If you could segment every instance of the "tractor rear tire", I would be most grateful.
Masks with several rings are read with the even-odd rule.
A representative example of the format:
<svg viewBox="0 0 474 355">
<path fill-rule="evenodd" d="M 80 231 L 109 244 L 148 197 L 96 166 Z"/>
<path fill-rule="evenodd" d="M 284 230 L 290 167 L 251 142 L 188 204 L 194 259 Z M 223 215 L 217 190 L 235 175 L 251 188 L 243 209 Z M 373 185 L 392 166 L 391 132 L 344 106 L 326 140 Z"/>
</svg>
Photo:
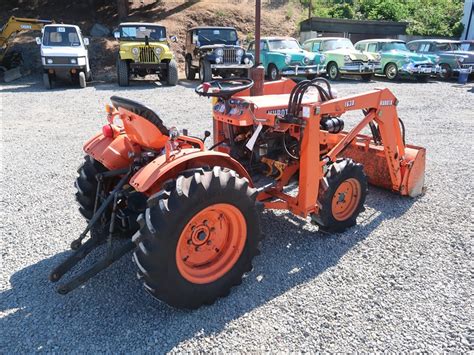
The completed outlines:
<svg viewBox="0 0 474 355">
<path fill-rule="evenodd" d="M 127 62 L 128 61 L 122 60 L 118 56 L 116 65 L 117 67 L 117 72 L 118 82 L 119 86 L 129 86 L 129 66 Z"/>
<path fill-rule="evenodd" d="M 50 74 L 48 73 L 43 73 L 43 82 L 46 89 L 52 89 L 52 79 Z"/>
<path fill-rule="evenodd" d="M 85 88 L 87 84 L 86 83 L 86 77 L 84 72 L 79 72 L 79 84 L 81 88 Z"/>
<path fill-rule="evenodd" d="M 213 170 L 196 169 L 188 171 L 174 180 L 175 186 L 171 186 L 150 197 L 146 211 L 138 219 L 141 228 L 132 239 L 137 245 L 133 256 L 138 268 L 138 277 L 143 281 L 145 289 L 154 297 L 174 307 L 189 309 L 195 309 L 203 305 L 209 305 L 215 302 L 217 298 L 227 296 L 233 286 L 241 284 L 244 273 L 251 271 L 253 258 L 259 254 L 258 246 L 261 239 L 259 216 L 255 202 L 257 190 L 249 186 L 247 179 L 239 177 L 233 170 L 214 166 Z"/>
<path fill-rule="evenodd" d="M 363 170 L 363 165 L 356 163 L 351 159 L 339 159 L 330 166 L 324 178 L 320 182 L 318 198 L 318 205 L 319 209 L 318 214 L 312 215 L 313 222 L 326 232 L 342 232 L 348 228 L 355 225 L 357 216 L 364 210 L 364 204 L 367 193 L 367 178 Z"/>
<path fill-rule="evenodd" d="M 176 86 L 178 82 L 178 72 L 177 65 L 175 60 L 170 60 L 169 64 L 168 62 L 167 77 L 167 84 L 170 86 Z"/>
</svg>

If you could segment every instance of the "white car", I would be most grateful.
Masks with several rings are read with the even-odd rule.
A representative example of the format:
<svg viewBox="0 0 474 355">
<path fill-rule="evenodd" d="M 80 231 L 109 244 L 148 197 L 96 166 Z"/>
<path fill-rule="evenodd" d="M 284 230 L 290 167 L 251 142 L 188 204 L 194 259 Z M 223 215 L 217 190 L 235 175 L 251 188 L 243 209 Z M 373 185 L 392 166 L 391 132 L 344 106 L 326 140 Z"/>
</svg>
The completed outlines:
<svg viewBox="0 0 474 355">
<path fill-rule="evenodd" d="M 74 82 L 78 82 L 82 88 L 86 87 L 86 81 L 91 80 L 92 75 L 90 68 L 87 47 L 89 43 L 88 38 L 83 38 L 79 27 L 74 25 L 58 24 L 45 25 L 42 31 L 42 38 L 36 38 L 37 44 L 41 46 L 41 58 L 43 69 L 43 79 L 45 87 L 49 89 L 52 88 L 52 82 L 58 78 L 69 78 Z"/>
</svg>

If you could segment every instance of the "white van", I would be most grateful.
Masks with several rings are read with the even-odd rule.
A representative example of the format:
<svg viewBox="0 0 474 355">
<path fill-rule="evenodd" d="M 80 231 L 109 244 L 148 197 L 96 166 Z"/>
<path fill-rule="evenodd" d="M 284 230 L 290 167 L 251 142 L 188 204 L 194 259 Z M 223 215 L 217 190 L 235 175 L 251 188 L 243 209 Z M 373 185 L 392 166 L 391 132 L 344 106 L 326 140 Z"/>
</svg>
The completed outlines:
<svg viewBox="0 0 474 355">
<path fill-rule="evenodd" d="M 81 88 L 86 87 L 86 81 L 91 80 L 92 75 L 90 70 L 87 46 L 89 42 L 88 38 L 83 38 L 79 27 L 74 25 L 58 24 L 45 25 L 42 31 L 42 38 L 36 38 L 37 44 L 41 46 L 41 57 L 43 69 L 43 80 L 46 88 L 51 89 L 53 81 L 58 78 L 68 78 L 74 82 L 78 82 Z"/>
</svg>

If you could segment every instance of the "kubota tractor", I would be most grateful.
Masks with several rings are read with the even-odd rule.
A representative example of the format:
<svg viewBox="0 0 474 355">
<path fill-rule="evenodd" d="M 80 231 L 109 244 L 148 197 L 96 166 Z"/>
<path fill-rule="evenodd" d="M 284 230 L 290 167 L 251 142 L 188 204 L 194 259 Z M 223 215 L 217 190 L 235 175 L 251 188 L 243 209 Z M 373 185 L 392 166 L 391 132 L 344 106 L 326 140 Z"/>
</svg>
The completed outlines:
<svg viewBox="0 0 474 355">
<path fill-rule="evenodd" d="M 84 145 L 86 159 L 78 171 L 76 197 L 82 214 L 88 222 L 86 229 L 72 244 L 73 254 L 51 273 L 50 279 L 55 282 L 99 244 L 108 243 L 107 255 L 84 272 L 58 288 L 58 292 L 65 294 L 80 285 L 132 249 L 139 276 L 149 294 L 173 306 L 183 308 L 196 308 L 228 294 L 232 286 L 239 284 L 244 273 L 251 271 L 253 258 L 257 255 L 261 234 L 259 219 L 260 208 L 288 210 L 301 217 L 308 217 L 324 231 L 341 232 L 354 225 L 365 201 L 368 183 L 391 190 L 402 195 L 415 196 L 422 194 L 424 179 L 425 149 L 405 144 L 404 128 L 397 114 L 397 98 L 387 89 L 377 89 L 363 94 L 335 99 L 330 85 L 324 78 L 297 83 L 287 79 L 265 83 L 263 96 L 250 96 L 251 79 L 227 79 L 205 82 L 196 88 L 197 94 L 213 98 L 213 145 L 206 150 L 205 140 L 181 134 L 173 127 L 167 128 L 156 112 L 140 103 L 116 96 L 111 97 L 112 106 L 107 106 L 107 125 Z M 355 110 L 363 112 L 362 119 L 350 131 L 344 131 L 343 113 Z M 116 248 L 111 245 L 115 237 L 126 238 Z M 359 133 L 366 125 L 370 130 L 371 136 Z M 90 231 L 88 241 L 82 243 Z"/>
</svg>

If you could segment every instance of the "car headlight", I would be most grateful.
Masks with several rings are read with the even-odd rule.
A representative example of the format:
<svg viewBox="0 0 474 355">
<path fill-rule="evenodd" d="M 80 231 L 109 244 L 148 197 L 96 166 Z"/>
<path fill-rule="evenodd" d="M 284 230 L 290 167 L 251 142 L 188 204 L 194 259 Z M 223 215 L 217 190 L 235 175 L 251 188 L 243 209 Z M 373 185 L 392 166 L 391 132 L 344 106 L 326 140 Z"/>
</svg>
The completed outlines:
<svg viewBox="0 0 474 355">
<path fill-rule="evenodd" d="M 287 54 L 286 56 L 285 54 L 285 62 L 287 65 L 291 63 L 291 55 Z"/>
<path fill-rule="evenodd" d="M 220 57 L 216 57 L 215 62 L 217 63 L 215 64 L 220 64 L 222 62 L 222 58 Z"/>
<path fill-rule="evenodd" d="M 244 57 L 244 63 L 247 64 L 251 61 L 250 60 L 247 56 L 245 59 Z"/>
<path fill-rule="evenodd" d="M 137 56 L 139 52 L 139 49 L 135 47 L 134 46 L 131 51 L 133 55 Z"/>
<path fill-rule="evenodd" d="M 155 53 L 157 57 L 160 57 L 162 50 L 160 47 L 156 47 L 158 48 L 155 48 Z"/>
<path fill-rule="evenodd" d="M 76 58 L 71 58 L 70 61 L 71 64 L 76 64 L 77 62 Z"/>
<path fill-rule="evenodd" d="M 49 58 L 48 57 L 47 62 L 48 64 L 52 64 L 53 63 L 53 59 Z"/>
<path fill-rule="evenodd" d="M 344 57 L 344 61 L 347 62 L 348 62 L 352 61 L 351 57 L 349 56 L 351 55 L 345 55 Z"/>
<path fill-rule="evenodd" d="M 326 61 L 326 57 L 323 53 L 320 57 L 320 63 L 322 64 Z"/>
<path fill-rule="evenodd" d="M 310 58 L 305 56 L 303 59 L 303 63 L 306 65 L 308 65 L 310 62 L 311 61 Z"/>
<path fill-rule="evenodd" d="M 218 56 L 223 56 L 224 52 L 222 48 L 219 48 L 215 50 L 215 54 Z"/>
<path fill-rule="evenodd" d="M 236 55 L 240 57 L 241 57 L 245 54 L 244 53 L 243 49 L 239 48 L 236 52 Z"/>
</svg>

